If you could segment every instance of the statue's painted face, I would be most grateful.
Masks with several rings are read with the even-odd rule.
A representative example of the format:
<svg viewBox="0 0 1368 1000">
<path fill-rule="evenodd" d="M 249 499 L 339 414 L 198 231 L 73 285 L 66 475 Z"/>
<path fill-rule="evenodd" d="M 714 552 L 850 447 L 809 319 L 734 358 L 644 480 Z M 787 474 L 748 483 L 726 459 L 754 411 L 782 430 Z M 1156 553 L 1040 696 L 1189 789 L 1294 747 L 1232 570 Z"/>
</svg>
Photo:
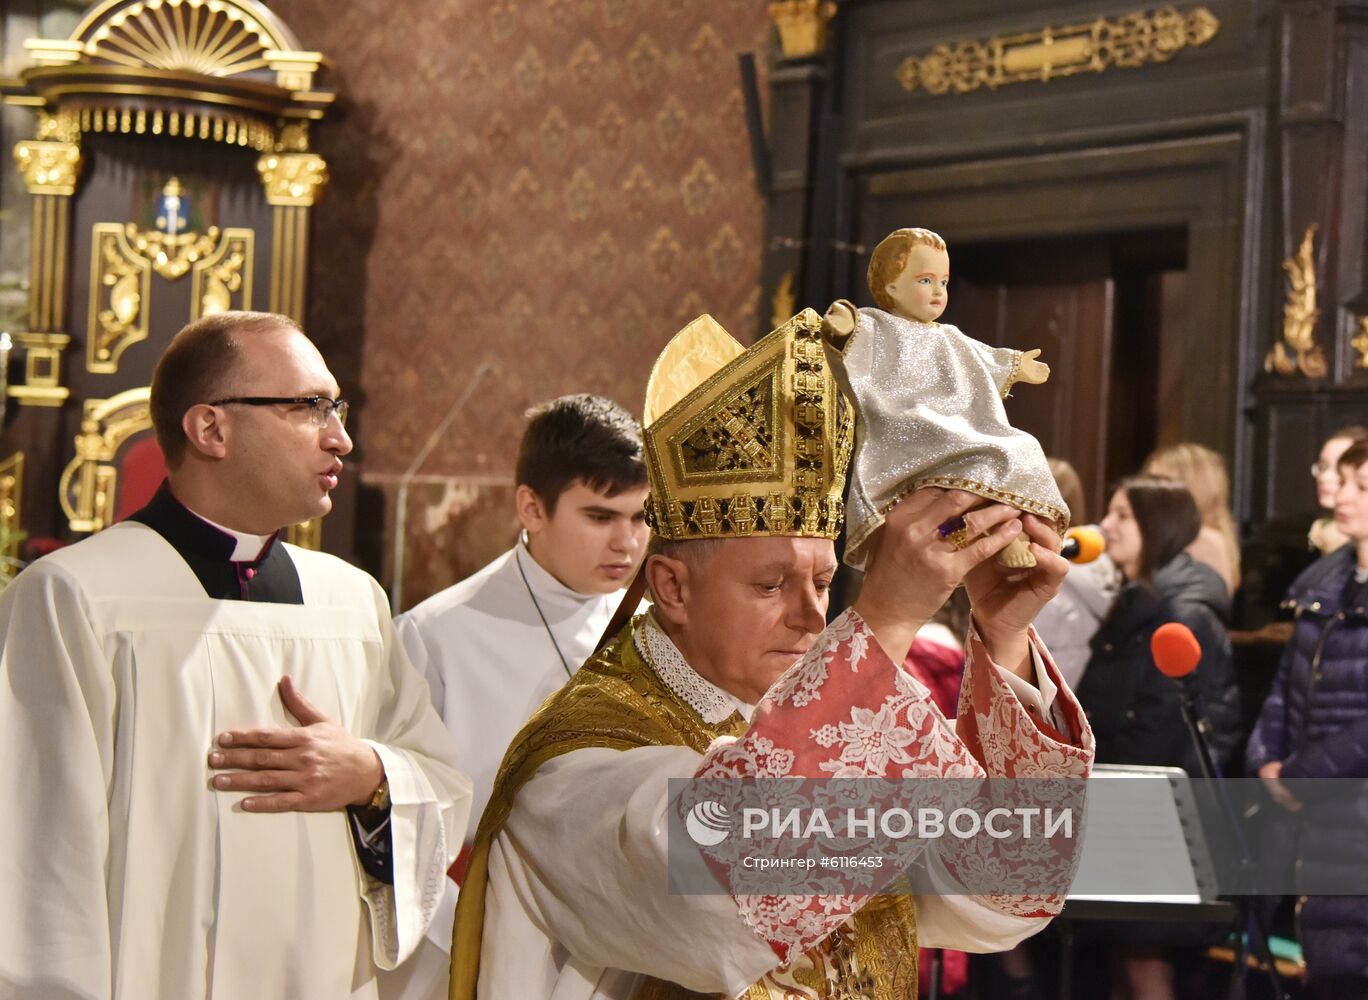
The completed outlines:
<svg viewBox="0 0 1368 1000">
<path fill-rule="evenodd" d="M 886 285 L 886 291 L 894 305 L 894 312 L 906 318 L 926 323 L 936 322 L 944 311 L 948 303 L 949 261 L 947 252 L 922 244 L 916 244 L 909 250 L 905 266 L 896 279 Z"/>
</svg>

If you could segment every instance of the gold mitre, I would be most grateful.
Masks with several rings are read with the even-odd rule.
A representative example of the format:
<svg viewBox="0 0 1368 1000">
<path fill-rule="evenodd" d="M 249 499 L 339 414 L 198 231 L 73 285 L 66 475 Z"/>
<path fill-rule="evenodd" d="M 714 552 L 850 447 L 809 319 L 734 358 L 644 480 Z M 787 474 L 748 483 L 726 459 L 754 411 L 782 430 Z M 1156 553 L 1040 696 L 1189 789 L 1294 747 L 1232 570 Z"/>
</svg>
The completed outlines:
<svg viewBox="0 0 1368 1000">
<path fill-rule="evenodd" d="M 674 336 L 656 361 L 648 382 L 643 420 L 650 492 L 646 505 L 647 519 L 658 536 L 671 540 L 775 535 L 836 538 L 843 520 L 842 495 L 853 443 L 854 411 L 831 375 L 821 339 L 821 318 L 807 308 L 746 350 L 709 315 L 700 316 Z"/>
</svg>

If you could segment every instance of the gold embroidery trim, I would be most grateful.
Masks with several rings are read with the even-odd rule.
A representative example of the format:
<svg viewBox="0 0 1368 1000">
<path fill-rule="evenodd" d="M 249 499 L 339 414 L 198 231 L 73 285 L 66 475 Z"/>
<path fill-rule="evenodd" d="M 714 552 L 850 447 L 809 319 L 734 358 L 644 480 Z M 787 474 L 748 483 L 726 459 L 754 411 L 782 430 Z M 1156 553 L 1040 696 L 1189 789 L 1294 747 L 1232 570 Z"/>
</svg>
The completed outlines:
<svg viewBox="0 0 1368 1000">
<path fill-rule="evenodd" d="M 931 476 L 914 479 L 900 489 L 894 498 L 879 509 L 877 518 L 872 518 L 862 531 L 847 539 L 847 551 L 856 551 L 883 522 L 888 512 L 911 493 L 928 486 L 959 490 L 973 493 L 991 501 L 1009 505 L 1028 513 L 1032 513 L 1051 521 L 1060 535 L 1068 528 L 1070 517 L 1066 511 L 1031 499 L 1015 492 L 990 486 L 974 480 L 950 476 Z"/>
</svg>

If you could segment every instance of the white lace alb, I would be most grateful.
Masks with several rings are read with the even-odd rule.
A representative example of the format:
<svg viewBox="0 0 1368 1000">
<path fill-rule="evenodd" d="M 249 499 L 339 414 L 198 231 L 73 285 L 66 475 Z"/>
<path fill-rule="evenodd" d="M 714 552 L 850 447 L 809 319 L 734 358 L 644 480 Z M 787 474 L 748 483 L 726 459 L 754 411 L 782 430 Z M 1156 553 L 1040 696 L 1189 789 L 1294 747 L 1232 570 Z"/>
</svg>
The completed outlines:
<svg viewBox="0 0 1368 1000">
<path fill-rule="evenodd" d="M 648 616 L 634 635 L 634 643 L 638 651 L 671 691 L 696 711 L 707 724 L 715 725 L 724 721 L 737 711 L 735 703 L 720 689 L 697 673 L 688 663 L 681 652 L 653 619 Z"/>
</svg>

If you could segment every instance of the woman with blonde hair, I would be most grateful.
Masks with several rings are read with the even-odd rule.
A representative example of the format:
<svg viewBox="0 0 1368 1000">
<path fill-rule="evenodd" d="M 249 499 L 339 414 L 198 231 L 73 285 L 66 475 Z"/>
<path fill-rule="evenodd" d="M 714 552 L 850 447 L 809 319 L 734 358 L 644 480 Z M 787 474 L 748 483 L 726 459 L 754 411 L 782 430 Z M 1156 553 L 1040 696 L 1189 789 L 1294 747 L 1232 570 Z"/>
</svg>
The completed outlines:
<svg viewBox="0 0 1368 1000">
<path fill-rule="evenodd" d="M 1230 502 L 1229 478 L 1224 460 L 1217 452 L 1192 441 L 1161 447 L 1150 454 L 1144 465 L 1144 473 L 1177 479 L 1186 486 L 1196 502 L 1201 520 L 1201 528 L 1197 537 L 1185 550 L 1194 558 L 1215 568 L 1232 595 L 1240 583 L 1240 549 Z"/>
</svg>

